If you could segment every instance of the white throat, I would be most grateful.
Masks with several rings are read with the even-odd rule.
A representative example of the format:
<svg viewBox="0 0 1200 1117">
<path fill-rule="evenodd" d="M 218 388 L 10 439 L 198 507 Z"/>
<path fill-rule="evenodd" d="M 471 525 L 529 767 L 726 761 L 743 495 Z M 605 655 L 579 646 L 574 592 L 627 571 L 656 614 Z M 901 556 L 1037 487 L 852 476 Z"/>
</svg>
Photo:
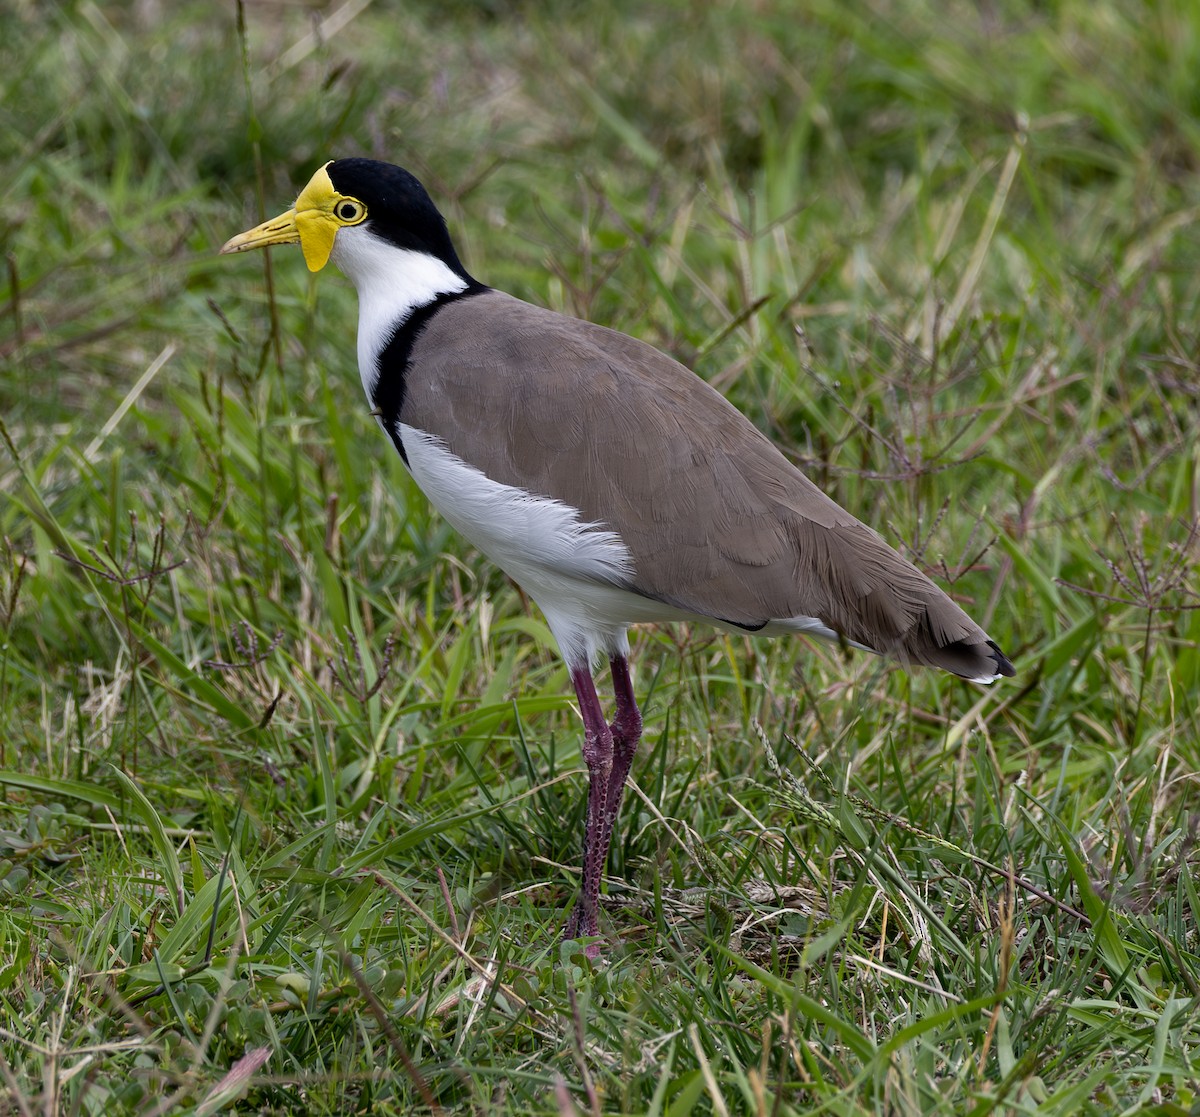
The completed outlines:
<svg viewBox="0 0 1200 1117">
<path fill-rule="evenodd" d="M 357 351 L 360 374 L 368 399 L 372 399 L 377 373 L 377 359 L 398 326 L 415 310 L 432 302 L 441 295 L 460 292 L 468 287 L 468 282 L 442 261 L 425 253 L 396 247 L 373 235 L 367 225 L 341 228 L 336 235 L 330 258 L 355 285 L 359 301 L 359 318 Z"/>
</svg>

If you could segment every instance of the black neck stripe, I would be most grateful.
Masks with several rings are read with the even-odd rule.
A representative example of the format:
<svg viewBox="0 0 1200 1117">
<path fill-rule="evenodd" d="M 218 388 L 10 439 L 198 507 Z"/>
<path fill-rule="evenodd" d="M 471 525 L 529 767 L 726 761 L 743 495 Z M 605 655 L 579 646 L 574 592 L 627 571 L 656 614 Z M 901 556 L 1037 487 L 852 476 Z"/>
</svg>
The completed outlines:
<svg viewBox="0 0 1200 1117">
<path fill-rule="evenodd" d="M 397 326 L 376 359 L 376 376 L 371 395 L 371 401 L 380 420 L 407 466 L 408 462 L 400 431 L 401 414 L 406 392 L 406 381 L 413 348 L 418 338 L 435 314 L 444 307 L 463 298 L 486 292 L 489 288 L 472 280 L 464 290 L 439 295 L 436 299 L 413 310 Z"/>
</svg>

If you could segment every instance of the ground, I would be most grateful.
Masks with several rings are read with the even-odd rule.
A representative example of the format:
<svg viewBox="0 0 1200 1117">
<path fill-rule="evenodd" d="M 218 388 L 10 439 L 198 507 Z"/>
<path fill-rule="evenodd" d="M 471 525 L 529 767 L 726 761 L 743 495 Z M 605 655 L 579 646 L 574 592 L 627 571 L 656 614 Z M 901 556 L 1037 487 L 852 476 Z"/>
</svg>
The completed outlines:
<svg viewBox="0 0 1200 1117">
<path fill-rule="evenodd" d="M 0 1057 L 10 1113 L 86 1113 L 1186 1113 L 1195 1105 L 1200 1034 L 1196 787 L 1200 758 L 1200 450 L 1200 11 L 1190 4 L 964 2 L 508 4 L 40 4 L 18 0 L 0 13 L 2 297 L 0 301 Z M 298 252 L 219 259 L 224 239 L 288 205 L 318 164 L 351 153 L 403 162 L 430 186 L 473 273 L 497 288 L 646 338 L 711 380 L 836 498 L 944 584 L 1014 658 L 1018 676 L 986 689 L 802 639 L 771 642 L 682 628 L 634 632 L 635 684 L 648 726 L 609 867 L 601 958 L 559 938 L 577 882 L 585 776 L 571 688 L 537 609 L 434 516 L 367 412 L 355 366 L 353 290 L 333 272 L 310 278 Z"/>
</svg>

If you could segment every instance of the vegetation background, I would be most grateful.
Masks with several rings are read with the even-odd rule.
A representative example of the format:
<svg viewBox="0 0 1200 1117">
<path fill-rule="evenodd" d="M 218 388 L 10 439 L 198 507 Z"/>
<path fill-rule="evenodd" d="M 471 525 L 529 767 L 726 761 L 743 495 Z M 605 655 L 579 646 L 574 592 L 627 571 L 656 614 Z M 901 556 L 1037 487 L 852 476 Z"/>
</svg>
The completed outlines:
<svg viewBox="0 0 1200 1117">
<path fill-rule="evenodd" d="M 8 1113 L 1117 1113 L 1195 1113 L 1200 1022 L 1196 793 L 1200 754 L 1200 448 L 1200 6 L 1127 0 L 813 0 L 247 4 L 9 0 L 0 10 L 0 355 L 0 1063 Z M 576 879 L 584 780 L 569 684 L 538 612 L 432 514 L 366 411 L 354 364 L 355 297 L 340 276 L 309 277 L 298 252 L 218 260 L 225 238 L 284 207 L 325 159 L 360 152 L 405 164 L 430 186 L 473 272 L 498 288 L 647 338 L 722 389 L 821 483 L 947 585 L 1016 659 L 1018 678 L 986 690 L 830 648 L 683 630 L 636 632 L 637 687 L 648 725 L 611 866 L 604 959 L 594 965 L 558 936 Z"/>
</svg>

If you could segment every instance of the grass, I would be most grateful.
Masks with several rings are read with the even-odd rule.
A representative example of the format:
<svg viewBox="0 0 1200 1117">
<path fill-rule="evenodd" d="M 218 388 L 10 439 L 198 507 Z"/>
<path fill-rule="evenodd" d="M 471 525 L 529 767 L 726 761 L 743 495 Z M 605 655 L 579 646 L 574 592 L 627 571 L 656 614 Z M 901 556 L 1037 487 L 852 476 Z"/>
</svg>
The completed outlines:
<svg viewBox="0 0 1200 1117">
<path fill-rule="evenodd" d="M 9 5 L 0 16 L 2 298 L 0 406 L 0 1059 L 8 1113 L 483 1113 L 1184 1114 L 1196 1107 L 1200 1034 L 1196 785 L 1200 762 L 1199 335 L 1200 17 L 1189 4 L 861 3 L 582 6 L 496 2 L 428 7 L 251 5 L 243 14 L 209 5 Z M 218 260 L 222 240 L 286 204 L 324 158 L 361 152 L 405 163 L 430 184 L 474 273 L 499 288 L 642 336 L 696 366 L 845 504 L 937 575 L 1016 659 L 1018 678 L 985 691 L 829 648 L 674 629 L 632 635 L 647 730 L 609 868 L 606 956 L 595 965 L 557 937 L 576 879 L 584 776 L 569 685 L 540 614 L 432 513 L 367 415 L 353 362 L 353 293 L 333 274 L 310 280 L 297 253 Z"/>
</svg>

